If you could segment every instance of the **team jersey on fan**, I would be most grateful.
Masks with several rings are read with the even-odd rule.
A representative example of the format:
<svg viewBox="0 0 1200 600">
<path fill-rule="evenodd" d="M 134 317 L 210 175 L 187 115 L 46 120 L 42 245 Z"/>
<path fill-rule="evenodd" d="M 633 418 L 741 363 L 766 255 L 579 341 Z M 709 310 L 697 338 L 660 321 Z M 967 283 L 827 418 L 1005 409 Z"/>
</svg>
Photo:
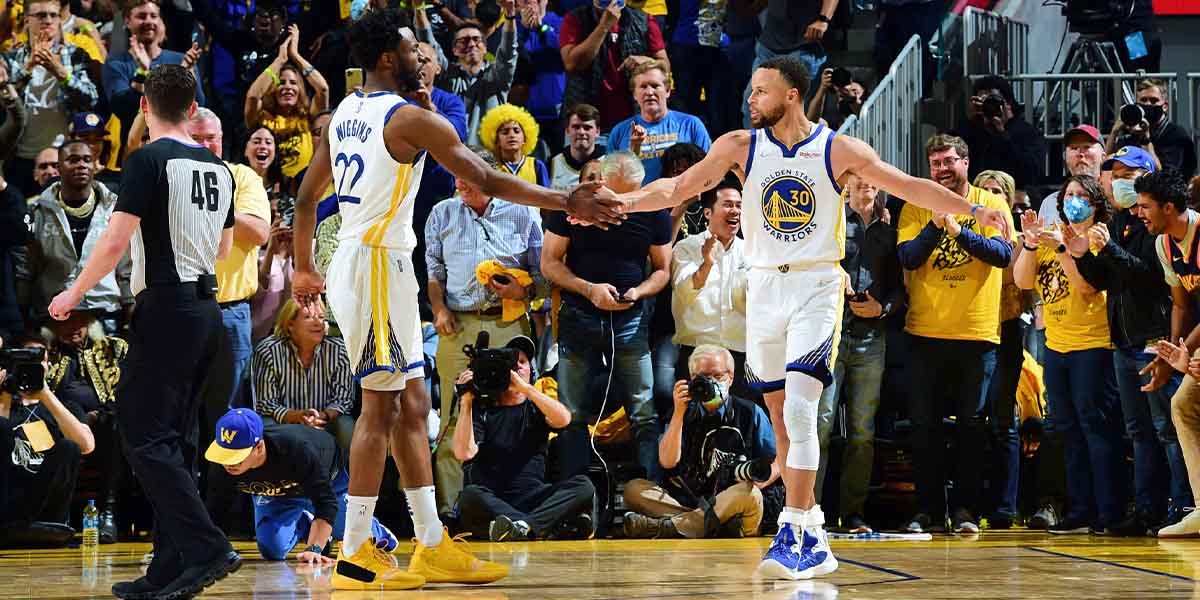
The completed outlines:
<svg viewBox="0 0 1200 600">
<path fill-rule="evenodd" d="M 340 241 L 354 240 L 366 246 L 412 251 L 417 246 L 417 238 L 412 226 L 415 197 L 419 188 L 425 155 L 423 151 L 412 164 L 401 164 L 392 157 L 386 146 L 383 135 L 384 127 L 395 111 L 408 103 L 395 93 L 381 91 L 368 94 L 357 92 L 346 97 L 337 107 L 328 126 L 329 150 L 332 163 L 332 176 L 342 221 L 338 237 Z"/>
<path fill-rule="evenodd" d="M 832 177 L 830 150 L 835 133 L 823 125 L 817 125 L 809 137 L 790 148 L 774 138 L 769 129 L 752 130 L 744 181 L 743 222 L 746 260 L 751 267 L 775 269 L 784 265 L 837 264 L 844 256 L 845 234 L 845 212 L 840 188 Z"/>
<path fill-rule="evenodd" d="M 1170 287 L 1181 287 L 1190 294 L 1200 294 L 1200 236 L 1197 231 L 1200 227 L 1200 215 L 1193 210 L 1187 209 L 1188 225 L 1184 239 L 1177 242 L 1167 234 L 1160 234 L 1156 241 L 1156 251 L 1163 269 L 1166 282 Z"/>
</svg>

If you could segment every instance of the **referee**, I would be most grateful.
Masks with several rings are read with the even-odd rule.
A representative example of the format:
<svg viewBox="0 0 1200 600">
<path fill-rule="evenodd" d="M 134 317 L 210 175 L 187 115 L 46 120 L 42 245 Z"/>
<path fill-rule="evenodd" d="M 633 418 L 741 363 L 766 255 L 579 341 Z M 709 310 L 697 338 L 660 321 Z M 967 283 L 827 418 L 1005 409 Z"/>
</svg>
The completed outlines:
<svg viewBox="0 0 1200 600">
<path fill-rule="evenodd" d="M 121 192 L 112 218 L 85 267 L 69 289 L 55 297 L 48 310 L 55 319 L 65 319 L 87 291 L 112 270 L 128 248 L 133 261 L 132 290 L 136 297 L 129 351 L 117 390 L 117 416 L 128 459 L 155 513 L 154 557 L 144 578 L 113 584 L 112 593 L 120 598 L 189 598 L 241 566 L 241 559 L 210 518 L 199 496 L 192 468 L 196 461 L 195 419 L 206 394 L 228 394 L 231 382 L 208 377 L 210 373 L 228 373 L 229 353 L 216 296 L 215 260 L 228 254 L 232 245 L 234 183 L 228 167 L 208 150 L 192 142 L 185 125 L 195 109 L 196 81 L 188 70 L 176 65 L 159 65 L 146 77 L 141 105 L 152 139 L 124 161 Z"/>
</svg>

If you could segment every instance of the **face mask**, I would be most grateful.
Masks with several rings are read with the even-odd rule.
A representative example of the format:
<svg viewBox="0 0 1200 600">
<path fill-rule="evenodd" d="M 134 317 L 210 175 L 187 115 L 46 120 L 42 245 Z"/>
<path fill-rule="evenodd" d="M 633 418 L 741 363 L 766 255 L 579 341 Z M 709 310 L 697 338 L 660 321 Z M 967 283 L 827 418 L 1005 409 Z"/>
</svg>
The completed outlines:
<svg viewBox="0 0 1200 600">
<path fill-rule="evenodd" d="M 1133 180 L 1125 179 L 1114 179 L 1112 182 L 1112 187 L 1114 199 L 1114 203 L 1122 209 L 1127 209 L 1136 204 L 1137 198 L 1137 194 L 1135 190 L 1135 184 Z"/>
<path fill-rule="evenodd" d="M 1156 105 L 1140 104 L 1147 122 L 1152 125 L 1159 123 L 1164 116 L 1165 112 L 1161 105 Z"/>
<path fill-rule="evenodd" d="M 1093 209 L 1088 200 L 1078 196 L 1069 196 L 1063 204 L 1063 211 L 1068 221 L 1072 224 L 1079 224 L 1091 217 L 1093 213 Z"/>
<path fill-rule="evenodd" d="M 352 0 L 350 10 L 351 20 L 358 20 L 367 9 L 369 5 L 369 0 Z"/>
</svg>

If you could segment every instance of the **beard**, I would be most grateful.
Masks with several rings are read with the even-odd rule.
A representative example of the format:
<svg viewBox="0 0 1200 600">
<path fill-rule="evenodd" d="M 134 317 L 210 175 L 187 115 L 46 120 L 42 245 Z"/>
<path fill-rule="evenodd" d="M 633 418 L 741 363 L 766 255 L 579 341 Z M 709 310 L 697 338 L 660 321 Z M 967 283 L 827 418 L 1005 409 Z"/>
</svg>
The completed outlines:
<svg viewBox="0 0 1200 600">
<path fill-rule="evenodd" d="M 752 117 L 752 126 L 757 129 L 760 129 L 774 126 L 783 118 L 785 111 L 783 106 L 779 106 L 772 110 L 760 110 L 757 118 Z"/>
<path fill-rule="evenodd" d="M 414 92 L 423 87 L 423 82 L 421 76 L 420 68 L 409 70 L 399 60 L 393 74 L 396 81 L 400 88 L 397 92 Z"/>
</svg>

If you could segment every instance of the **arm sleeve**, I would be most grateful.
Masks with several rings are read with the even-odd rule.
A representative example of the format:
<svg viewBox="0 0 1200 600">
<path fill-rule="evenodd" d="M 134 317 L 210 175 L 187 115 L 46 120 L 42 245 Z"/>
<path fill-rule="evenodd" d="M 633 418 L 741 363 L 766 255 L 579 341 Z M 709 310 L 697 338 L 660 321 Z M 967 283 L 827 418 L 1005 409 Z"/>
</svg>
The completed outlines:
<svg viewBox="0 0 1200 600">
<path fill-rule="evenodd" d="M 516 32 L 503 28 L 501 32 L 501 40 L 498 48 L 495 62 L 487 72 L 485 78 L 489 79 L 494 87 L 494 92 L 498 94 L 506 94 L 511 88 L 517 67 L 518 47 Z"/>
<path fill-rule="evenodd" d="M 96 107 L 99 100 L 100 91 L 92 80 L 88 70 L 88 57 L 83 50 L 76 48 L 72 54 L 72 70 L 71 77 L 62 90 L 68 105 L 73 112 L 89 111 Z"/>
<path fill-rule="evenodd" d="M 915 270 L 924 264 L 929 258 L 940 242 L 944 235 L 944 231 L 934 226 L 932 222 L 927 222 L 916 237 L 908 241 L 899 242 L 897 249 L 900 262 L 903 267 L 908 270 Z"/>
<path fill-rule="evenodd" d="M 539 159 L 535 159 L 535 168 L 537 181 L 537 185 L 544 187 L 550 187 L 550 180 L 548 170 L 544 162 Z"/>
<path fill-rule="evenodd" d="M 305 447 L 301 461 L 302 465 L 298 472 L 304 473 L 306 478 L 303 484 L 306 494 L 314 506 L 315 517 L 326 521 L 331 524 L 335 522 L 339 511 L 339 505 L 337 497 L 333 491 L 327 467 L 321 464 L 316 452 L 309 448 Z"/>
<path fill-rule="evenodd" d="M 425 238 L 425 258 L 427 270 L 427 279 L 443 282 L 447 281 L 447 269 L 443 257 L 442 240 L 440 234 L 444 227 L 442 223 L 441 211 L 436 207 L 432 210 L 426 222 L 424 234 Z"/>
<path fill-rule="evenodd" d="M 902 271 L 899 259 L 898 251 L 892 251 L 887 253 L 882 262 L 882 272 L 879 280 L 887 287 L 881 297 L 884 303 L 886 312 L 884 317 L 895 314 L 907 304 L 907 292 L 904 284 Z"/>
<path fill-rule="evenodd" d="M 230 177 L 231 193 L 230 201 L 223 227 L 225 229 L 231 229 L 235 223 L 235 215 L 237 203 L 236 201 L 238 188 L 236 178 L 234 178 L 232 173 L 226 166 L 225 168 Z"/>
<path fill-rule="evenodd" d="M 699 269 L 700 259 L 691 243 L 679 243 L 674 248 L 672 254 L 672 281 L 673 293 L 685 304 L 690 304 L 698 295 L 700 290 L 695 290 L 690 280 Z"/>
<path fill-rule="evenodd" d="M 956 243 L 972 256 L 994 267 L 1003 268 L 1007 266 L 1011 260 L 1012 254 L 1012 247 L 1007 241 L 1000 237 L 985 237 L 967 228 L 963 228 L 955 239 Z"/>
<path fill-rule="evenodd" d="M 149 148 L 141 148 L 127 157 L 123 165 L 121 187 L 115 210 L 133 215 L 144 219 L 149 212 L 149 208 L 156 204 L 156 193 L 159 188 L 157 184 L 161 171 L 158 167 Z"/>
<path fill-rule="evenodd" d="M 111 109 L 123 123 L 130 123 L 137 114 L 142 94 L 131 88 L 130 83 L 135 70 L 134 64 L 124 55 L 112 58 L 104 64 L 102 71 L 103 86 Z"/>
<path fill-rule="evenodd" d="M 1075 259 L 1076 265 L 1084 280 L 1097 289 L 1113 289 L 1111 284 L 1115 281 L 1107 259 L 1099 255 L 1087 251 L 1084 255 Z M 1107 246 L 1100 252 L 1105 253 L 1109 251 Z M 1109 245 L 1114 243 L 1110 240 Z"/>
<path fill-rule="evenodd" d="M 441 70 L 445 70 L 449 64 L 448 60 L 442 48 L 433 33 L 432 29 L 424 28 L 417 28 L 415 36 L 419 42 L 423 42 L 428 44 L 434 49 L 437 62 Z"/>
</svg>

